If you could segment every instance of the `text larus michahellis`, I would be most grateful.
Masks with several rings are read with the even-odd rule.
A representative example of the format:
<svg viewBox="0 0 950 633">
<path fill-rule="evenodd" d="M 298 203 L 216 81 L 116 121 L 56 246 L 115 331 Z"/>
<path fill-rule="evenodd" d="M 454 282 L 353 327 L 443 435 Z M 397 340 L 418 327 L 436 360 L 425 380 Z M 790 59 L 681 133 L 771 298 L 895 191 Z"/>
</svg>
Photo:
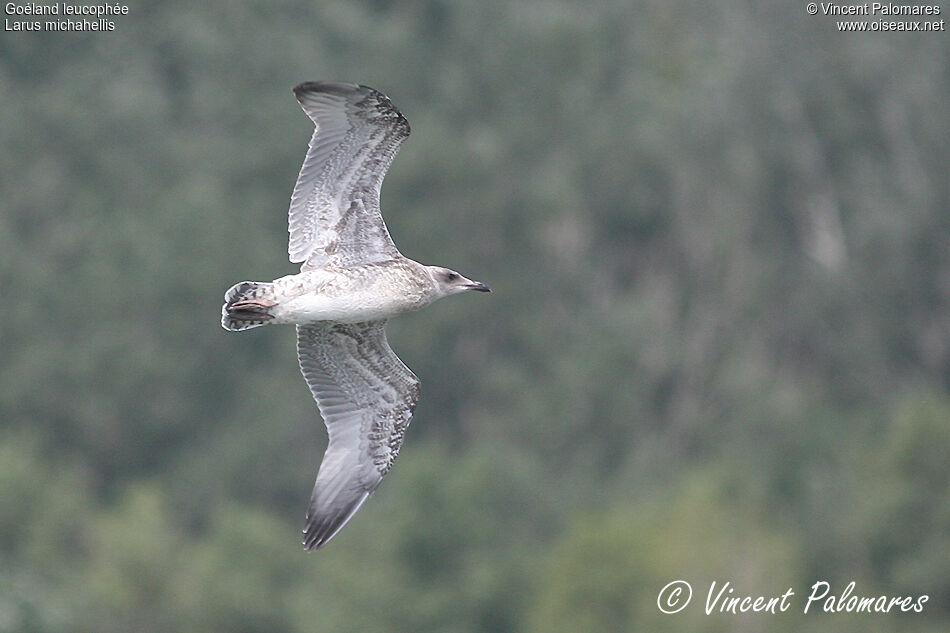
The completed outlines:
<svg viewBox="0 0 950 633">
<path fill-rule="evenodd" d="M 307 550 L 315 550 L 327 544 L 375 490 L 395 460 L 419 396 L 419 380 L 389 348 L 384 327 L 390 317 L 420 308 L 446 296 L 469 290 L 488 291 L 488 287 L 443 267 L 422 265 L 401 255 L 392 241 L 379 210 L 380 186 L 387 170 L 410 129 L 407 121 L 386 96 L 369 87 L 343 83 L 307 82 L 293 88 L 298 101 L 316 126 L 291 199 L 289 214 L 289 261 L 302 263 L 301 272 L 269 282 L 240 282 L 228 290 L 222 310 L 222 326 L 234 332 L 268 324 L 296 323 L 298 363 L 328 429 L 329 441 L 309 503 L 303 542 Z"/>
</svg>

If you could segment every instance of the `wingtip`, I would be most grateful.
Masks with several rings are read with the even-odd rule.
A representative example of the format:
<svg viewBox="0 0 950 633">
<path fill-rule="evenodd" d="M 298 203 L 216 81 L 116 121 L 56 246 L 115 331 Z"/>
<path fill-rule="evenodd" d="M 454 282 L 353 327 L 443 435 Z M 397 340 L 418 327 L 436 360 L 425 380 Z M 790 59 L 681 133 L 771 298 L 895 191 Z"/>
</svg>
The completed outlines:
<svg viewBox="0 0 950 633">
<path fill-rule="evenodd" d="M 307 81 L 294 86 L 293 91 L 295 95 L 299 98 L 308 94 L 317 93 L 350 93 L 359 91 L 365 87 L 357 84 L 345 82 L 323 81 Z"/>
<path fill-rule="evenodd" d="M 304 539 L 301 543 L 303 548 L 306 552 L 313 552 L 317 551 L 323 547 L 326 543 L 326 541 L 318 543 L 311 543 Z"/>
<path fill-rule="evenodd" d="M 332 540 L 349 521 L 371 495 L 372 491 L 364 491 L 357 500 L 339 509 L 325 513 L 316 513 L 312 507 L 306 518 L 306 526 L 303 531 L 304 537 L 302 544 L 305 550 L 310 552 L 319 550 Z"/>
<path fill-rule="evenodd" d="M 341 524 L 330 527 L 325 525 L 315 526 L 311 526 L 319 529 L 308 530 L 304 530 L 304 538 L 301 543 L 305 551 L 310 552 L 315 552 L 327 545 L 332 538 L 333 538 L 344 525 Z"/>
<path fill-rule="evenodd" d="M 347 102 L 367 120 L 381 120 L 384 125 L 391 125 L 402 138 L 408 137 L 411 131 L 408 121 L 387 95 L 374 88 L 362 84 L 325 81 L 309 81 L 298 84 L 293 89 L 296 99 L 308 116 L 319 124 L 317 119 L 327 106 L 327 101 L 336 102 L 333 98 L 327 99 L 328 95 Z M 334 103 L 332 109 L 339 107 L 340 103 Z"/>
</svg>

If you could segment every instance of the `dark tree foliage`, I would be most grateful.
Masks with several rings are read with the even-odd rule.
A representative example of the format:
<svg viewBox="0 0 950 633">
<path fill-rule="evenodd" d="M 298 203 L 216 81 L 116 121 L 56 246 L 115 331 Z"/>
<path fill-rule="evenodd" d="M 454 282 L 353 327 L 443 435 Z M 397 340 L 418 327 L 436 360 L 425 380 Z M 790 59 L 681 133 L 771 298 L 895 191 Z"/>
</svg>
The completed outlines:
<svg viewBox="0 0 950 633">
<path fill-rule="evenodd" d="M 0 45 L 0 632 L 429 631 L 449 632 L 689 630 L 828 631 L 925 631 L 950 627 L 950 245 L 950 45 L 944 33 L 839 33 L 832 18 L 808 15 L 798 3 L 500 1 L 134 2 L 108 33 L 3 32 Z M 312 127 L 289 92 L 294 83 L 320 79 L 358 81 L 384 90 L 408 117 L 414 129 L 386 180 L 381 202 L 395 242 L 412 259 L 451 266 L 492 285 L 493 295 L 455 299 L 391 323 L 390 342 L 423 381 L 423 396 L 401 457 L 379 492 L 326 551 L 306 556 L 295 539 L 326 436 L 294 360 L 292 328 L 264 328 L 234 336 L 218 326 L 221 294 L 234 281 L 287 275 L 285 212 Z M 758 596 L 794 587 L 799 601 L 789 616 L 705 616 L 699 594 L 679 620 L 655 609 L 658 590 L 673 578 L 689 578 L 700 595 L 716 579 Z M 923 614 L 805 617 L 799 608 L 812 583 L 825 579 L 839 591 L 852 579 L 865 595 L 930 595 Z"/>
</svg>

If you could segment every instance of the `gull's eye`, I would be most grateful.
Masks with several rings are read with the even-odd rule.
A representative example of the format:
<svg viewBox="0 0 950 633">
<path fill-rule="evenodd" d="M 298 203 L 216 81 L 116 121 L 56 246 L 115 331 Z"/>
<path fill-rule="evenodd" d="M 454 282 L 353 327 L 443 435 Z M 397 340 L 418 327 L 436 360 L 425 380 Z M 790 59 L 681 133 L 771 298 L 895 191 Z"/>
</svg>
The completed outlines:
<svg viewBox="0 0 950 633">
<path fill-rule="evenodd" d="M 446 276 L 447 280 L 449 281 L 453 281 L 458 280 L 460 276 L 457 273 L 453 272 L 449 272 Z"/>
</svg>

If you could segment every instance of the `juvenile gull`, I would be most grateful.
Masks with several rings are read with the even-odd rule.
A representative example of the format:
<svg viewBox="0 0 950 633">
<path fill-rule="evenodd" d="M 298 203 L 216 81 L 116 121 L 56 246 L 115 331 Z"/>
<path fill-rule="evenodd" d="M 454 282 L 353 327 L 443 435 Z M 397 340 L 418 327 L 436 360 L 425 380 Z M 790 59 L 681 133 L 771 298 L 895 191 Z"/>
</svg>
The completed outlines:
<svg viewBox="0 0 950 633">
<path fill-rule="evenodd" d="M 296 323 L 298 362 L 328 430 L 329 443 L 320 466 L 307 513 L 303 544 L 309 552 L 320 548 L 336 535 L 378 486 L 396 457 L 419 396 L 419 381 L 388 346 L 384 325 L 390 317 L 421 308 L 445 296 L 471 290 L 489 292 L 489 287 L 443 267 L 422 265 L 403 256 L 395 247 L 379 211 L 379 192 L 384 175 L 410 130 L 408 122 L 385 95 L 369 87 L 346 83 L 308 82 L 294 87 L 296 98 L 316 127 L 291 198 L 289 213 L 289 261 L 301 264 L 301 272 L 268 282 L 241 281 L 226 292 L 221 324 L 227 330 L 238 331 L 269 324 Z"/>
</svg>

